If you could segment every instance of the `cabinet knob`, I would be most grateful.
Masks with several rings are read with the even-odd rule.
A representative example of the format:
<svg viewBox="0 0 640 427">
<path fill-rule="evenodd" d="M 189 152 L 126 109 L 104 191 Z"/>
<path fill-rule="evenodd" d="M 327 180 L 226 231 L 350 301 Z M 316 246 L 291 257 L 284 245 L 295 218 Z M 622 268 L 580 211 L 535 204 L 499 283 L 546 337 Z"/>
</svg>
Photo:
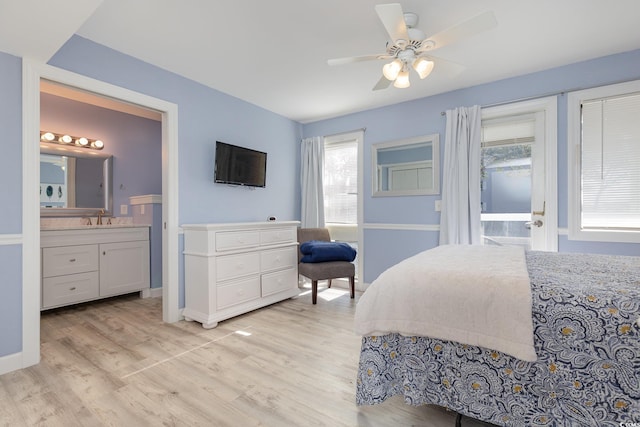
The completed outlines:
<svg viewBox="0 0 640 427">
<path fill-rule="evenodd" d="M 102 251 L 104 252 L 101 254 L 106 255 L 106 251 Z"/>
<path fill-rule="evenodd" d="M 77 259 L 73 258 L 68 261 L 70 262 L 75 262 L 76 260 Z"/>
<path fill-rule="evenodd" d="M 76 290 L 76 289 L 75 285 L 74 287 L 72 287 L 68 290 L 72 291 Z"/>
</svg>

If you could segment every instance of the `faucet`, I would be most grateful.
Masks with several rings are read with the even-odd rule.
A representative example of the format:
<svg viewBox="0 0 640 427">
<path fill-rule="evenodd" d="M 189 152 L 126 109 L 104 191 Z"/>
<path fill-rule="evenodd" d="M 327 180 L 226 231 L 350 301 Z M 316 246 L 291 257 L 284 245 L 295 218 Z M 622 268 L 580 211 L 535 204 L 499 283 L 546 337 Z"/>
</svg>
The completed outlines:
<svg viewBox="0 0 640 427">
<path fill-rule="evenodd" d="M 102 218 L 105 213 L 104 209 L 101 209 L 99 213 L 98 214 L 97 220 L 96 224 L 99 225 L 103 225 Z"/>
</svg>

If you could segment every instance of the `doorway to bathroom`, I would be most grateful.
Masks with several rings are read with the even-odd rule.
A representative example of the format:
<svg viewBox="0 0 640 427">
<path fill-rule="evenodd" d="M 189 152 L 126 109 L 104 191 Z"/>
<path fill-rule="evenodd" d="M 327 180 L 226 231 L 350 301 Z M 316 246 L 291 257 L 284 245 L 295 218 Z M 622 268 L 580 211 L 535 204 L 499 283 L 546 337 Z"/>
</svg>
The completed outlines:
<svg viewBox="0 0 640 427">
<path fill-rule="evenodd" d="M 180 319 L 178 279 L 178 208 L 177 175 L 177 105 L 155 98 L 47 65 L 33 62 L 25 59 L 23 63 L 23 228 L 23 339 L 22 368 L 38 363 L 40 351 L 40 268 L 33 268 L 34 260 L 40 260 L 40 212 L 39 199 L 36 193 L 32 194 L 30 190 L 38 187 L 38 172 L 40 156 L 38 144 L 33 142 L 40 140 L 40 81 L 45 80 L 82 92 L 125 104 L 136 106 L 157 112 L 161 116 L 162 164 L 162 303 L 163 321 L 174 322 Z"/>
</svg>

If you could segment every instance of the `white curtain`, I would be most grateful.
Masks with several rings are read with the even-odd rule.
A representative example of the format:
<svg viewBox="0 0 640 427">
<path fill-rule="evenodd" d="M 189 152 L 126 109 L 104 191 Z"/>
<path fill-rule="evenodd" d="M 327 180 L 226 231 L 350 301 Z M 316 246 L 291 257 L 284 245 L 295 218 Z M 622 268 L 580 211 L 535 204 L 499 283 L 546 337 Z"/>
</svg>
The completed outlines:
<svg viewBox="0 0 640 427">
<path fill-rule="evenodd" d="M 481 244 L 481 226 L 480 222 L 481 204 L 480 191 L 481 169 L 481 112 L 479 106 L 467 107 L 462 107 L 446 111 L 446 130 L 444 154 L 441 218 L 440 227 L 440 245 L 449 244 Z"/>
<path fill-rule="evenodd" d="M 303 139 L 301 143 L 301 197 L 302 201 L 301 212 L 301 228 L 308 228 L 325 227 L 324 210 L 323 183 L 324 150 L 322 137 L 317 136 L 315 137 Z"/>
</svg>

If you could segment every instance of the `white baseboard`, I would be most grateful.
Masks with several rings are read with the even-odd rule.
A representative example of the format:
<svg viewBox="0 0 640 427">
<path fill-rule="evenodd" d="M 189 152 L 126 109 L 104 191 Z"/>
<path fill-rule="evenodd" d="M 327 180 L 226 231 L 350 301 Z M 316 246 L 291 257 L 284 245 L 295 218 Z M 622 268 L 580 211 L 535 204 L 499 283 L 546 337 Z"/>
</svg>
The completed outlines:
<svg viewBox="0 0 640 427">
<path fill-rule="evenodd" d="M 2 375 L 22 368 L 22 362 L 23 358 L 22 352 L 18 352 L 20 353 L 16 353 L 0 357 L 0 375 Z"/>
<path fill-rule="evenodd" d="M 151 288 L 145 289 L 141 291 L 141 298 L 153 298 L 162 297 L 163 293 L 162 292 L 163 287 L 160 287 L 156 288 Z"/>
</svg>

